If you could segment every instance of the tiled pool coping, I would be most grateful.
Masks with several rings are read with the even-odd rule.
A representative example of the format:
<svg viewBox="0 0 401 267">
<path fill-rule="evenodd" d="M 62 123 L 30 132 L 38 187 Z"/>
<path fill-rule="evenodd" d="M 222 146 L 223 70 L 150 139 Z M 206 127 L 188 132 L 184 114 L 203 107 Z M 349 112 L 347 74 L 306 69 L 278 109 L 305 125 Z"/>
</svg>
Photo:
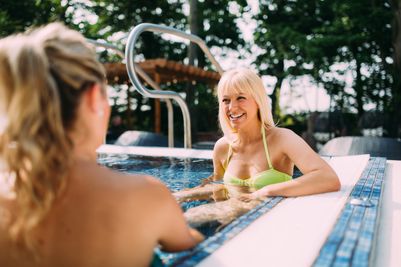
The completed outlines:
<svg viewBox="0 0 401 267">
<path fill-rule="evenodd" d="M 176 258 L 173 262 L 163 262 L 168 266 L 192 267 L 211 254 L 226 242 L 236 235 L 248 226 L 255 220 L 270 210 L 280 202 L 284 197 L 275 197 L 273 198 L 268 198 L 261 203 L 256 207 L 247 213 L 238 218 L 232 222 L 222 230 L 198 245 L 197 247 L 185 254 L 180 257 Z"/>
<path fill-rule="evenodd" d="M 377 228 L 377 218 L 379 210 L 385 170 L 386 158 L 371 158 L 353 189 L 334 227 L 320 251 L 313 265 L 318 267 L 329 266 L 369 266 L 370 256 L 373 249 L 374 241 Z M 194 266 L 215 251 L 227 241 L 244 229 L 256 219 L 270 210 L 283 199 L 279 197 L 267 199 L 256 208 L 236 220 L 219 233 L 202 243 L 192 251 L 183 257 L 177 259 L 168 266 L 181 266 L 185 267 Z"/>
<path fill-rule="evenodd" d="M 161 253 L 160 257 L 164 266 L 194 266 L 202 260 L 210 255 L 227 241 L 231 239 L 257 219 L 278 204 L 283 198 L 281 197 L 277 197 L 273 198 L 267 198 L 255 208 L 238 218 L 229 224 L 223 229 L 207 239 L 196 247 L 194 249 L 169 255 Z M 151 156 L 175 157 L 194 158 L 211 158 L 211 151 L 203 150 L 185 149 L 176 148 L 166 150 L 166 148 L 155 148 L 127 147 L 104 145 L 96 152 L 100 153 L 113 154 L 131 154 Z M 297 172 L 293 174 L 295 178 L 301 174 Z"/>
<path fill-rule="evenodd" d="M 376 234 L 378 217 L 385 173 L 386 158 L 370 158 L 369 162 L 357 183 L 353 189 L 346 204 L 326 242 L 323 246 L 313 266 L 319 267 L 332 266 L 369 266 L 371 259 L 371 253 L 374 243 Z"/>
<path fill-rule="evenodd" d="M 378 212 L 386 162 L 385 158 L 371 158 L 369 162 L 351 193 L 332 231 L 329 235 L 319 254 L 314 262 L 314 266 L 369 266 L 374 243 Z M 204 259 L 209 256 L 227 241 L 247 227 L 251 222 L 271 209 L 282 199 L 268 199 L 256 208 L 233 222 L 219 233 L 203 242 L 197 247 L 190 251 L 183 252 L 181 256 L 169 262 L 169 266 L 194 266 Z M 197 157 L 200 151 L 192 150 L 186 152 L 185 156 L 181 153 L 179 154 L 184 157 Z M 205 151 L 200 158 L 210 158 L 209 151 Z M 161 153 L 165 156 L 174 156 L 172 155 L 167 155 L 162 151 L 155 149 L 156 153 Z M 175 157 L 177 151 L 173 151 Z"/>
</svg>

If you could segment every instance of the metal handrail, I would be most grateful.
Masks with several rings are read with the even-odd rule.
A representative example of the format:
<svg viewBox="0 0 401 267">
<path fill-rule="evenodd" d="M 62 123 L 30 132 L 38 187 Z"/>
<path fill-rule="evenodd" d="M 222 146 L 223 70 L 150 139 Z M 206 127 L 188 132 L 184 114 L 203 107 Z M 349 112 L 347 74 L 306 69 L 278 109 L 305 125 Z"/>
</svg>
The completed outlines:
<svg viewBox="0 0 401 267">
<path fill-rule="evenodd" d="M 172 104 L 170 100 L 168 99 L 162 99 L 166 104 L 167 105 L 168 117 L 168 146 L 170 147 L 174 147 L 174 129 L 173 125 L 174 113 Z M 121 49 L 114 45 L 102 41 L 102 42 L 90 39 L 86 39 L 88 42 L 98 47 L 101 47 L 115 51 L 118 55 L 125 59 L 125 53 Z M 149 77 L 138 64 L 135 64 L 136 70 L 135 70 L 143 80 L 156 90 L 161 90 L 161 89 L 158 84 Z"/>
<path fill-rule="evenodd" d="M 189 111 L 185 101 L 177 92 L 171 91 L 163 91 L 149 90 L 142 85 L 136 74 L 137 65 L 134 61 L 135 51 L 135 45 L 140 34 L 145 31 L 171 34 L 189 40 L 198 45 L 216 68 L 219 73 L 222 74 L 223 70 L 220 65 L 213 56 L 203 40 L 196 36 L 170 27 L 147 23 L 143 23 L 138 25 L 130 32 L 127 43 L 125 52 L 126 60 L 126 64 L 128 75 L 132 83 L 139 93 L 147 97 L 155 98 L 170 99 L 174 99 L 179 105 L 183 114 L 184 128 L 184 148 L 191 148 L 191 128 Z"/>
</svg>

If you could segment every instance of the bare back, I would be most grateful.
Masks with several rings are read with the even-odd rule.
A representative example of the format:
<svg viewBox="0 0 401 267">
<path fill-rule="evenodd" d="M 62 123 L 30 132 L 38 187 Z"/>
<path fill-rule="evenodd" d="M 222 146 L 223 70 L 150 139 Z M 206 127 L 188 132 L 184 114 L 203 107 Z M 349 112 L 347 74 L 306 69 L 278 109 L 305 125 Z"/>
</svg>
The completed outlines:
<svg viewBox="0 0 401 267">
<path fill-rule="evenodd" d="M 35 233 L 35 237 L 43 254 L 42 262 L 36 266 L 147 266 L 151 260 L 153 248 L 159 243 L 165 246 L 166 250 L 179 250 L 189 248 L 195 244 L 186 226 L 178 205 L 172 197 L 166 187 L 152 177 L 138 176 L 120 174 L 99 166 L 94 163 L 78 163 L 69 177 L 69 183 L 63 195 L 55 203 L 50 213 Z M 35 266 L 30 258 L 19 255 L 17 258 L 12 258 L 15 249 L 6 238 L 7 233 L 3 225 L 0 229 L 0 266 Z M 0 204 L 7 209 L 11 209 L 13 203 L 7 203 L 3 200 Z"/>
</svg>

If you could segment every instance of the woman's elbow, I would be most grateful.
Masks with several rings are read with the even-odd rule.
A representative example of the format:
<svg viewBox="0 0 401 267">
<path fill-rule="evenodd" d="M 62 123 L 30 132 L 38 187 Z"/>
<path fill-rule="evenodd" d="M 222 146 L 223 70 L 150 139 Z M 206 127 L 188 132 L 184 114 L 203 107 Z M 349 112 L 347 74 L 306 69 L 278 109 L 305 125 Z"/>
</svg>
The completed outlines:
<svg viewBox="0 0 401 267">
<path fill-rule="evenodd" d="M 330 176 L 329 191 L 334 192 L 339 191 L 341 188 L 341 183 L 336 173 L 332 172 L 334 173 Z"/>
</svg>

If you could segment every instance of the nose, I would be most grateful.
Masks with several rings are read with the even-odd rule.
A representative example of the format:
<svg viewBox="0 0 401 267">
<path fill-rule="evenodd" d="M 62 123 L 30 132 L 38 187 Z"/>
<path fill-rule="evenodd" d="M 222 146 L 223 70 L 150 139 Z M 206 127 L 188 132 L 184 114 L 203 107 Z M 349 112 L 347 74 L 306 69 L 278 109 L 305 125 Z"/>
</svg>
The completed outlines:
<svg viewBox="0 0 401 267">
<path fill-rule="evenodd" d="M 237 106 L 237 101 L 233 100 L 231 100 L 228 108 L 230 109 L 228 110 L 232 110 L 236 108 Z"/>
</svg>

